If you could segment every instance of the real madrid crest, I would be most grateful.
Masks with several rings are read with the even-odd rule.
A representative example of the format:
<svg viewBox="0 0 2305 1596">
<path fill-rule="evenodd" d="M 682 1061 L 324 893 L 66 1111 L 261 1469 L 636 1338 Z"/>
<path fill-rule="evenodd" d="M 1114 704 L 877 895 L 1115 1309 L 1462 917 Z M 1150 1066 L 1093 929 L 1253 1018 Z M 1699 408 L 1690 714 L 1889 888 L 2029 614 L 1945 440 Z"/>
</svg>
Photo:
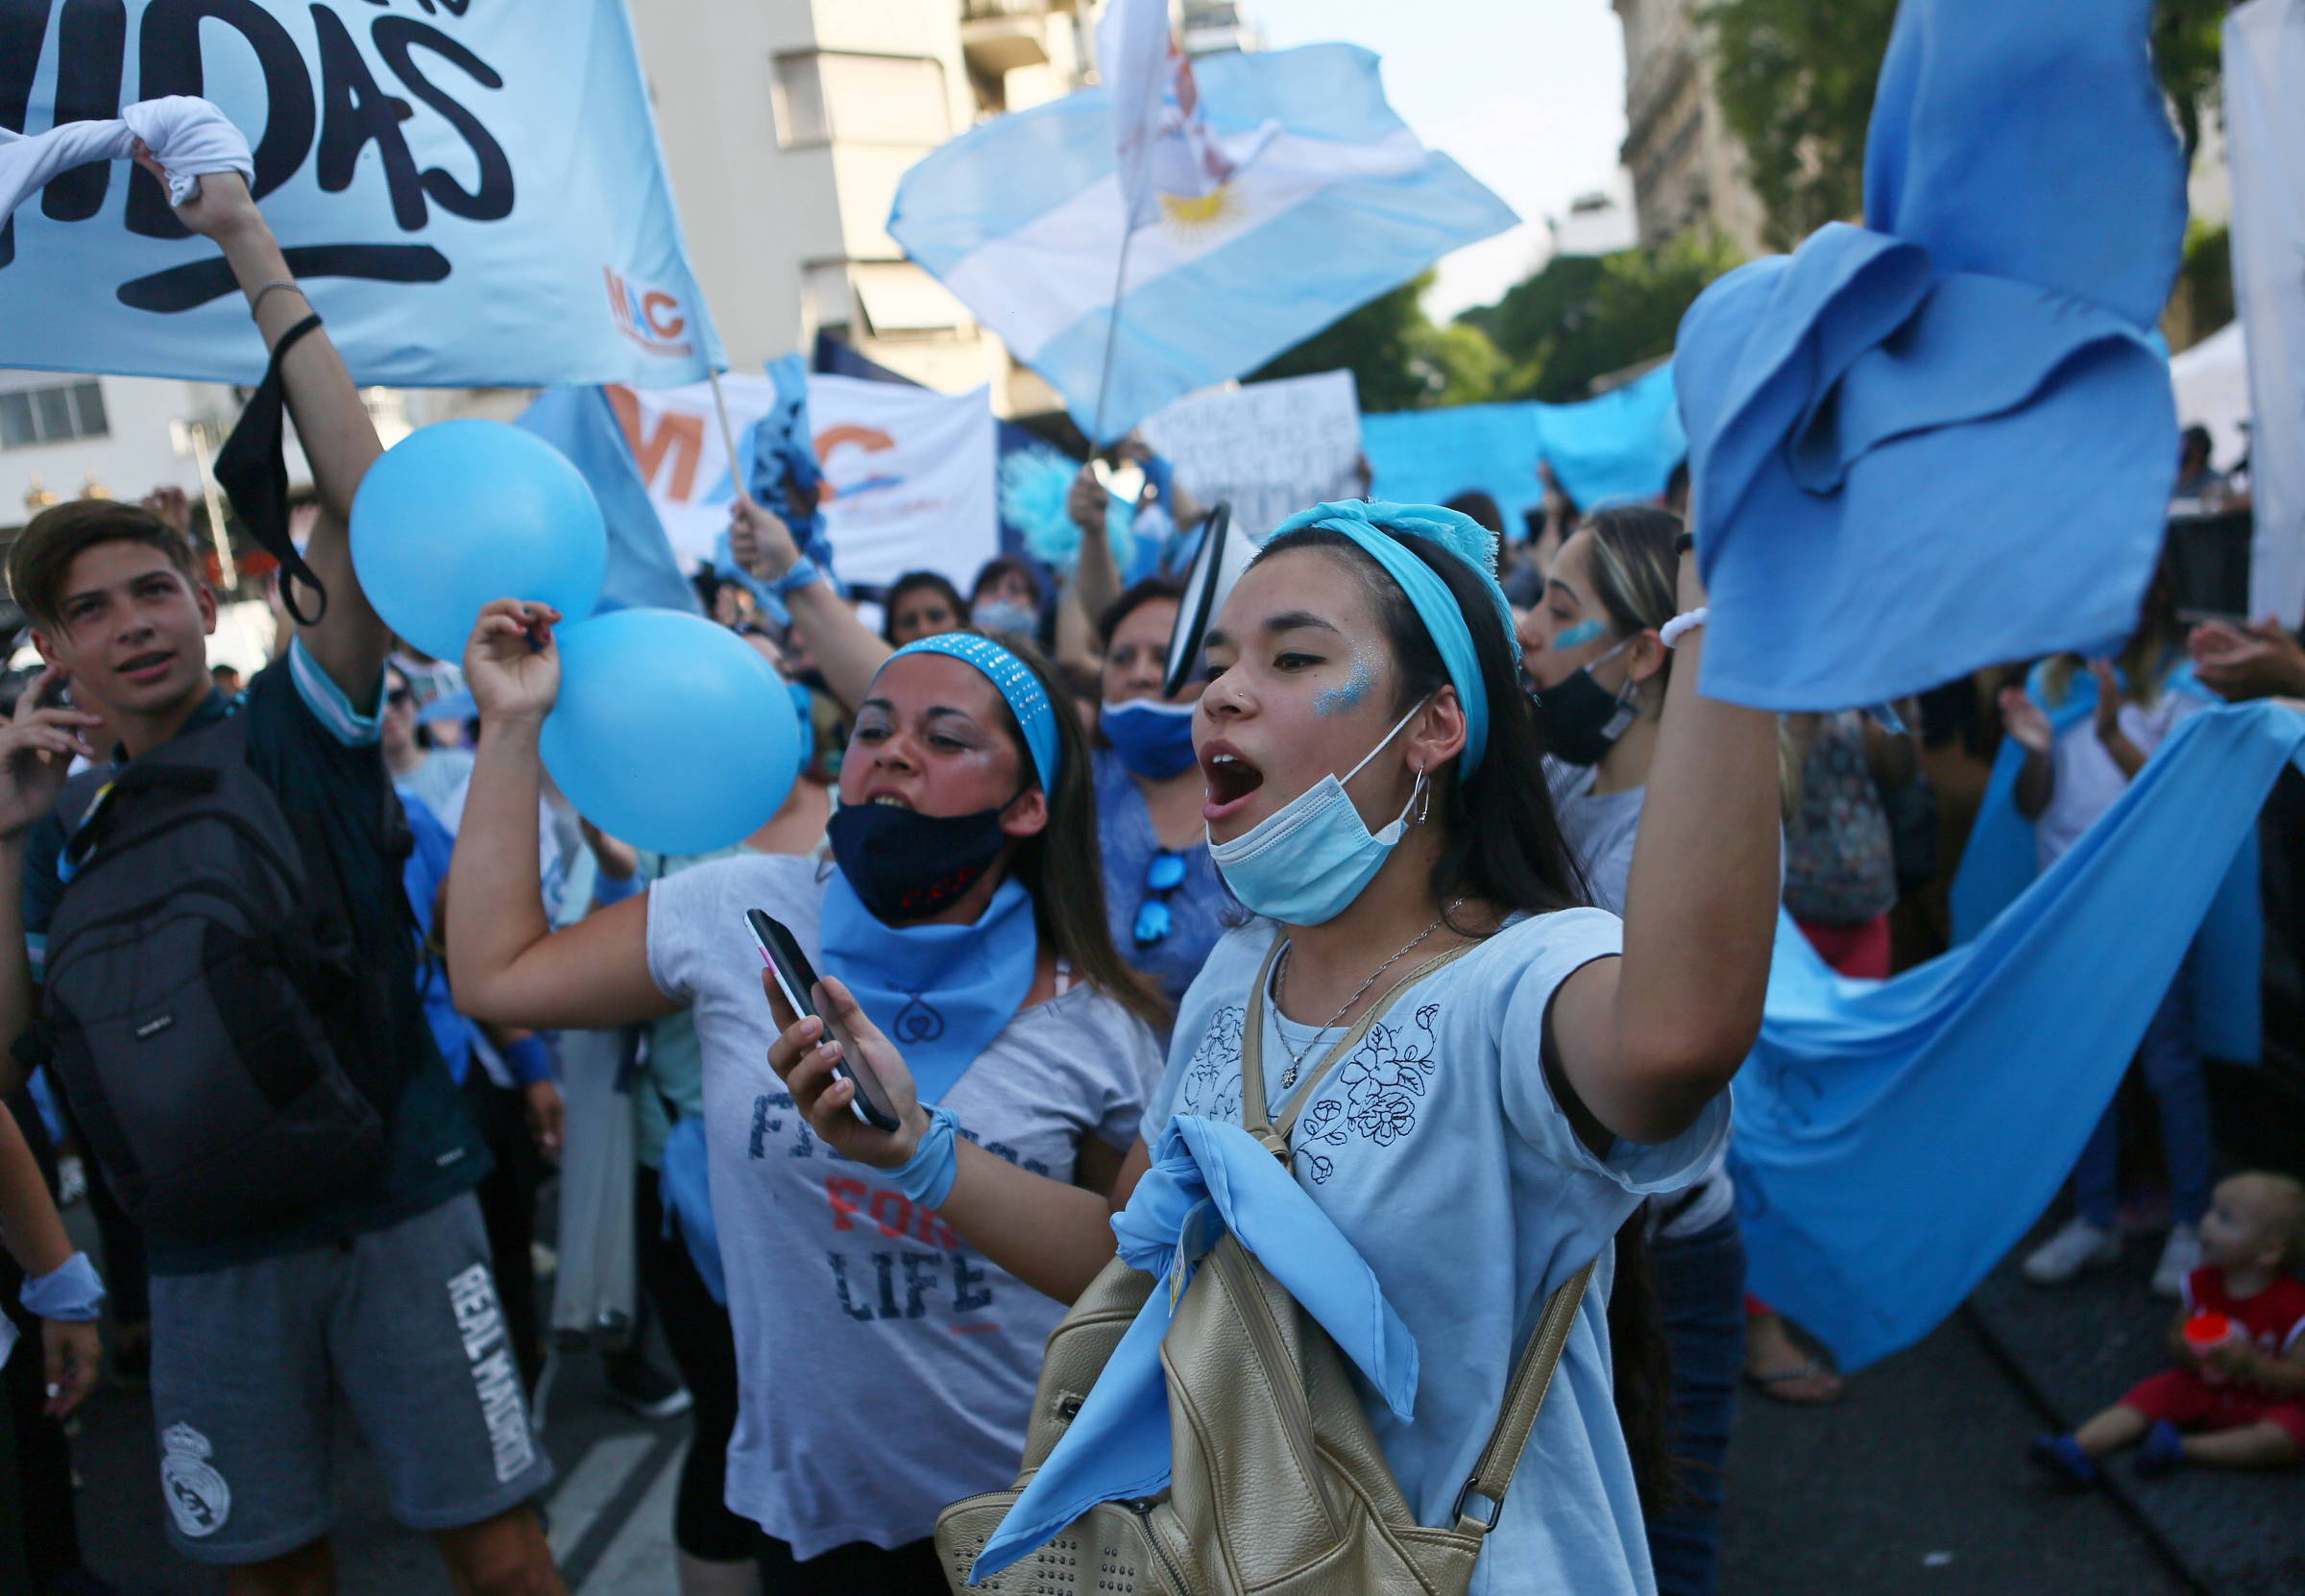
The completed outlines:
<svg viewBox="0 0 2305 1596">
<path fill-rule="evenodd" d="M 164 1450 L 160 1464 L 164 1497 L 180 1532 L 191 1538 L 205 1537 L 222 1527 L 229 1516 L 231 1491 L 222 1475 L 206 1462 L 213 1449 L 206 1438 L 182 1421 L 168 1427 L 161 1438 Z"/>
</svg>

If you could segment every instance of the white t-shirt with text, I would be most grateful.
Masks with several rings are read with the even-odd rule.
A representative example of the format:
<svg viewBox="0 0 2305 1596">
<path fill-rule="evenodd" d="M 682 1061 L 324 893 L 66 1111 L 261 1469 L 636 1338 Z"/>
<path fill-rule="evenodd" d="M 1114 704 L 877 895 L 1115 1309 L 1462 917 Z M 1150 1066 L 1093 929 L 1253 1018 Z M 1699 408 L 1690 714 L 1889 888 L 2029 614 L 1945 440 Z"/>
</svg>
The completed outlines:
<svg viewBox="0 0 2305 1596">
<path fill-rule="evenodd" d="M 738 1350 L 740 1412 L 728 1455 L 726 1504 L 807 1559 L 852 1540 L 892 1547 L 930 1536 L 938 1511 L 956 1499 L 1013 1483 L 1047 1337 L 1065 1310 L 968 1246 L 934 1215 L 912 1204 L 874 1170 L 833 1153 L 813 1132 L 765 1059 L 775 1030 L 743 911 L 758 907 L 787 925 L 821 973 L 819 866 L 801 858 L 743 854 L 657 881 L 647 892 L 650 974 L 666 995 L 690 1005 L 700 1044 L 710 1183 Z M 1029 1170 L 1070 1183 L 1080 1140 L 1091 1135 L 1124 1150 L 1131 1142 L 1160 1059 L 1152 1031 L 1114 1000 L 1079 983 L 1054 1000 L 1020 1012 L 941 1099 L 972 1140 Z"/>
</svg>

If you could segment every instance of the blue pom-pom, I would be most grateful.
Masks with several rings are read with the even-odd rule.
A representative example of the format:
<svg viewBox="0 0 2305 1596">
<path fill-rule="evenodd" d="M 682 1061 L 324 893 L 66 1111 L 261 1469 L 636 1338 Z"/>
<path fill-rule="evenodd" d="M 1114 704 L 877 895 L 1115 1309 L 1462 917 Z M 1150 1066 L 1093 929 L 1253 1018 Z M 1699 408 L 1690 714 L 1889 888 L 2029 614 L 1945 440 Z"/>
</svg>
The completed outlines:
<svg viewBox="0 0 2305 1596">
<path fill-rule="evenodd" d="M 1003 457 L 999 470 L 1000 519 L 1019 529 L 1029 555 L 1055 569 L 1069 574 L 1078 565 L 1080 534 L 1066 506 L 1079 467 L 1064 455 L 1049 447 L 1013 450 Z M 1107 534 L 1117 567 L 1126 571 L 1131 559 L 1128 537 L 1134 511 L 1126 501 L 1108 496 Z"/>
</svg>

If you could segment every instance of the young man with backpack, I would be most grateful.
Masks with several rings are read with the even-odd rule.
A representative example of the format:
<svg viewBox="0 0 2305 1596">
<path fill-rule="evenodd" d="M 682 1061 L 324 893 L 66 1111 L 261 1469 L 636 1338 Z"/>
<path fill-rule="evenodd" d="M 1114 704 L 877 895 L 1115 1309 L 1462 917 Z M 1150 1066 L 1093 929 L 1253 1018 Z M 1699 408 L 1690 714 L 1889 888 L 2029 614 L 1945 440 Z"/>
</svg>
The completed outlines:
<svg viewBox="0 0 2305 1596">
<path fill-rule="evenodd" d="M 380 448 L 361 399 L 239 177 L 207 176 L 178 216 L 220 246 L 277 362 L 322 508 L 305 558 L 326 593 L 287 652 L 230 701 L 213 688 L 205 650 L 217 612 L 186 541 L 147 510 L 105 500 L 58 505 L 34 519 L 8 554 L 8 578 L 48 668 L 0 728 L 0 1038 L 17 1041 L 0 1084 L 12 1084 L 27 1057 L 49 1062 L 109 1178 L 151 1242 L 154 1403 L 172 1544 L 189 1559 L 225 1565 L 233 1596 L 303 1596 L 333 1590 L 330 1412 L 341 1390 L 383 1471 L 397 1515 L 435 1537 L 459 1591 L 516 1596 L 564 1593 L 532 1503 L 551 1473 L 531 1425 L 472 1191 L 489 1161 L 425 1024 L 401 871 L 407 834 L 376 744 L 388 635 L 355 580 L 346 529 L 354 490 Z M 99 767 L 67 786 L 63 771 L 76 752 Z"/>
</svg>

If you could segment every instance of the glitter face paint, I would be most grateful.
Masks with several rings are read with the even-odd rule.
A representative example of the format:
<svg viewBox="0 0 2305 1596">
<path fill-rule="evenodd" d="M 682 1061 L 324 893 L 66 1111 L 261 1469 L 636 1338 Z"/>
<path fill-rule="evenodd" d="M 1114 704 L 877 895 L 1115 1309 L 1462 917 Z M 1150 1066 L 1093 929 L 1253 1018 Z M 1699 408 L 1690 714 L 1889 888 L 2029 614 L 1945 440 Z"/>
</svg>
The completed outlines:
<svg viewBox="0 0 2305 1596">
<path fill-rule="evenodd" d="M 1357 650 L 1350 659 L 1350 673 L 1346 682 L 1337 687 L 1325 689 L 1317 695 L 1314 702 L 1315 712 L 1326 716 L 1347 712 L 1361 704 L 1373 681 L 1374 672 L 1371 662 L 1366 654 Z"/>
<path fill-rule="evenodd" d="M 1599 640 L 1604 634 L 1605 629 L 1597 618 L 1588 618 L 1559 634 L 1553 641 L 1553 649 L 1558 650 L 1566 650 Z"/>
</svg>

